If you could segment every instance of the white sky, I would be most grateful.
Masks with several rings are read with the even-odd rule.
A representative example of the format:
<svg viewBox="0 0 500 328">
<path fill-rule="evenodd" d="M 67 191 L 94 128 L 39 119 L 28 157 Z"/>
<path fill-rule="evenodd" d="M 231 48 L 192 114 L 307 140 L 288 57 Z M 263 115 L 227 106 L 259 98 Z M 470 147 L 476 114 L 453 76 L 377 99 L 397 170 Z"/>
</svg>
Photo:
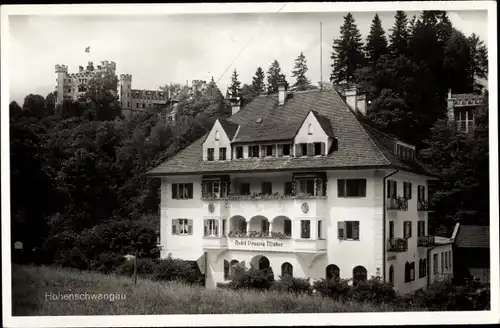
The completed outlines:
<svg viewBox="0 0 500 328">
<path fill-rule="evenodd" d="M 217 81 L 223 72 L 250 39 L 256 36 L 218 83 L 223 94 L 230 82 L 231 72 L 235 68 L 239 71 L 241 83 L 250 83 L 257 67 L 261 66 L 266 71 L 272 61 L 277 58 L 290 83 L 294 59 L 303 51 L 309 66 L 308 75 L 315 84 L 320 80 L 320 46 L 319 23 L 323 22 L 323 80 L 328 81 L 331 70 L 331 48 L 333 39 L 338 36 L 345 12 L 321 13 L 235 14 L 202 14 L 139 16 L 55 16 L 39 15 L 9 16 L 9 80 L 11 100 L 15 100 L 22 104 L 25 95 L 32 93 L 45 95 L 54 89 L 56 76 L 54 70 L 54 64 L 68 64 L 70 72 L 77 72 L 79 64 L 85 66 L 90 59 L 96 64 L 103 60 L 116 61 L 118 74 L 127 73 L 133 76 L 132 85 L 133 89 L 154 89 L 169 82 L 182 83 L 196 79 L 210 80 L 211 76 Z M 468 35 L 475 31 L 487 45 L 487 10 L 447 12 L 454 26 Z M 375 11 L 353 13 L 362 34 L 366 39 Z M 378 12 L 387 34 L 393 23 L 394 12 Z M 86 46 L 91 46 L 91 54 L 83 52 Z M 420 12 L 407 12 L 409 17 Z"/>
</svg>

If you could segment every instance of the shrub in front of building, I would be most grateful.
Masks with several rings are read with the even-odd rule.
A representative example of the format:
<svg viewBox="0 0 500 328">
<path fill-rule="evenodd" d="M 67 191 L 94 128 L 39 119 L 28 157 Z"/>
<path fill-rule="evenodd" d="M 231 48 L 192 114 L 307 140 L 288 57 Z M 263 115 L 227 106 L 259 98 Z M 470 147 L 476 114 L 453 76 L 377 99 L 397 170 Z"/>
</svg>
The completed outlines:
<svg viewBox="0 0 500 328">
<path fill-rule="evenodd" d="M 273 282 L 270 288 L 271 291 L 282 292 L 287 292 L 295 294 L 312 294 L 312 286 L 308 278 L 297 278 L 290 276 L 279 277 L 281 278 L 277 281 Z"/>
<path fill-rule="evenodd" d="M 93 270 L 98 271 L 102 273 L 111 273 L 116 271 L 116 268 L 121 266 L 125 261 L 122 255 L 115 253 L 107 252 L 98 255 L 96 260 L 90 260 L 90 269 Z"/>
<path fill-rule="evenodd" d="M 475 304 L 476 296 L 471 294 L 464 286 L 453 286 L 449 280 L 432 284 L 427 288 L 419 290 L 412 294 L 411 295 L 411 301 L 412 305 L 427 307 L 430 310 L 442 311 L 443 310 L 479 310 Z"/>
<path fill-rule="evenodd" d="M 271 268 L 259 270 L 253 269 L 246 270 L 238 274 L 233 275 L 232 279 L 228 286 L 231 289 L 248 289 L 269 290 L 274 281 L 274 275 Z"/>
<path fill-rule="evenodd" d="M 384 283 L 380 277 L 374 277 L 368 280 L 358 282 L 350 286 L 348 294 L 349 298 L 360 301 L 365 300 L 369 300 L 378 303 L 382 302 L 387 303 L 391 303 L 395 301 L 398 296 L 393 287 L 392 284 Z"/>
<path fill-rule="evenodd" d="M 313 287 L 314 291 L 325 297 L 329 297 L 334 299 L 347 298 L 349 294 L 350 287 L 349 284 L 349 280 L 345 279 L 335 278 L 323 279 L 318 280 L 314 282 Z"/>
</svg>

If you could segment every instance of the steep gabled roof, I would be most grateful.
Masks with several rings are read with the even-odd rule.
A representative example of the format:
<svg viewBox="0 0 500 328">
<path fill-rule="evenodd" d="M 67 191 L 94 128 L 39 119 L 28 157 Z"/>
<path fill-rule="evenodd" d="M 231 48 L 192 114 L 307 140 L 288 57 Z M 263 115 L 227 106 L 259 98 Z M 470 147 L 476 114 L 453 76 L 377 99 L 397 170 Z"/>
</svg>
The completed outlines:
<svg viewBox="0 0 500 328">
<path fill-rule="evenodd" d="M 331 123 L 330 119 L 320 114 L 313 110 L 314 111 L 312 111 L 318 121 L 318 122 L 328 137 L 334 138 L 334 132 Z"/>
<path fill-rule="evenodd" d="M 240 126 L 233 143 L 292 140 L 300 127 L 305 116 L 312 110 L 326 128 L 333 136 L 333 130 L 338 141 L 338 149 L 326 156 L 314 158 L 310 157 L 290 158 L 281 157 L 271 158 L 254 158 L 207 162 L 202 162 L 202 143 L 206 136 L 202 137 L 174 156 L 149 172 L 150 175 L 203 174 L 222 172 L 327 169 L 375 168 L 396 166 L 406 170 L 412 170 L 412 167 L 400 160 L 385 148 L 384 143 L 374 139 L 375 134 L 369 133 L 348 107 L 335 90 L 311 90 L 294 93 L 283 105 L 279 107 L 277 94 L 259 96 L 226 121 Z M 258 117 L 263 120 L 258 123 Z"/>
<path fill-rule="evenodd" d="M 231 140 L 234 138 L 234 137 L 238 129 L 239 125 L 235 123 L 230 122 L 224 119 L 219 119 L 219 122 L 224 130 L 230 141 Z"/>
<path fill-rule="evenodd" d="M 489 248 L 490 243 L 489 234 L 489 226 L 479 225 L 460 225 L 455 241 L 456 246 L 460 248 Z"/>
</svg>

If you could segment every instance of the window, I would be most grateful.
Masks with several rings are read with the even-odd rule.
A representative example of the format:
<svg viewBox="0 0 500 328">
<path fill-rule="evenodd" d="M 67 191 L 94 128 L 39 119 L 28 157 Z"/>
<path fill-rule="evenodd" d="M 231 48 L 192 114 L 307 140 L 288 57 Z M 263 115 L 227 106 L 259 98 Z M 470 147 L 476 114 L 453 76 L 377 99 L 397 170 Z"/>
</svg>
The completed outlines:
<svg viewBox="0 0 500 328">
<path fill-rule="evenodd" d="M 130 102 L 127 102 L 127 108 L 130 108 Z"/>
<path fill-rule="evenodd" d="M 315 142 L 317 143 L 314 143 L 314 154 L 315 156 L 322 155 L 324 152 L 324 143 L 319 142 Z"/>
<path fill-rule="evenodd" d="M 259 146 L 257 145 L 253 146 L 248 146 L 249 155 L 247 155 L 251 158 L 259 157 Z"/>
<path fill-rule="evenodd" d="M 394 221 L 389 221 L 389 239 L 394 239 Z"/>
<path fill-rule="evenodd" d="M 301 238 L 307 239 L 310 238 L 310 221 L 308 220 L 301 220 Z"/>
<path fill-rule="evenodd" d="M 331 264 L 326 267 L 326 278 L 329 279 L 333 279 L 331 278 L 338 279 L 340 276 L 340 272 L 339 267 L 333 264 Z"/>
<path fill-rule="evenodd" d="M 359 221 L 340 221 L 342 222 L 338 222 L 338 239 L 343 240 L 359 240 L 360 229 L 359 225 Z"/>
<path fill-rule="evenodd" d="M 281 277 L 288 276 L 293 276 L 293 267 L 290 263 L 286 262 L 282 264 L 281 269 Z"/>
<path fill-rule="evenodd" d="M 410 265 L 410 280 L 413 281 L 415 280 L 415 262 L 412 262 Z"/>
<path fill-rule="evenodd" d="M 312 135 L 313 134 L 313 130 L 312 125 L 310 122 L 308 125 L 308 135 Z"/>
<path fill-rule="evenodd" d="M 272 183 L 270 182 L 263 182 L 262 185 L 262 194 L 268 194 L 268 195 L 272 194 Z"/>
<path fill-rule="evenodd" d="M 276 153 L 275 146 L 273 145 L 267 145 L 266 147 L 265 145 L 266 155 L 266 156 L 271 157 L 271 156 L 275 156 L 275 151 Z"/>
<path fill-rule="evenodd" d="M 213 197 L 220 198 L 227 197 L 229 192 L 228 191 L 228 183 L 227 181 L 215 180 L 210 180 L 206 181 L 202 181 L 202 197 Z"/>
<path fill-rule="evenodd" d="M 409 199 L 413 198 L 412 197 L 412 184 L 409 182 L 404 182 L 404 198 Z"/>
<path fill-rule="evenodd" d="M 419 220 L 417 224 L 418 224 L 418 237 L 424 237 L 425 235 L 425 221 L 421 220 Z"/>
<path fill-rule="evenodd" d="M 145 109 L 145 103 L 142 103 L 142 108 Z"/>
<path fill-rule="evenodd" d="M 219 148 L 219 160 L 226 160 L 226 150 L 228 149 L 224 148 Z"/>
<path fill-rule="evenodd" d="M 284 194 L 287 195 L 292 195 L 293 193 L 293 183 L 291 182 L 285 182 L 285 187 Z"/>
<path fill-rule="evenodd" d="M 433 273 L 436 274 L 438 273 L 438 254 L 436 253 L 437 254 L 433 254 Z"/>
<path fill-rule="evenodd" d="M 389 269 L 389 283 L 394 284 L 394 268 L 392 264 Z"/>
<path fill-rule="evenodd" d="M 215 140 L 218 141 L 219 141 L 220 136 L 219 135 L 219 130 L 216 130 L 215 133 Z"/>
<path fill-rule="evenodd" d="M 136 108 L 139 109 L 140 105 L 139 103 L 136 103 Z"/>
<path fill-rule="evenodd" d="M 320 239 L 324 239 L 323 237 L 323 233 L 322 220 L 319 220 L 317 223 L 317 238 Z"/>
<path fill-rule="evenodd" d="M 418 201 L 425 201 L 425 186 L 420 186 L 419 184 L 418 189 Z"/>
<path fill-rule="evenodd" d="M 366 197 L 366 179 L 338 179 L 338 197 Z"/>
<path fill-rule="evenodd" d="M 240 195 L 250 195 L 250 184 L 248 183 L 242 183 L 240 186 Z"/>
<path fill-rule="evenodd" d="M 411 238 L 412 234 L 412 222 L 410 221 L 404 221 L 403 226 L 403 235 L 405 239 Z"/>
<path fill-rule="evenodd" d="M 361 281 L 366 281 L 367 277 L 367 270 L 362 266 L 358 266 L 353 269 L 353 284 L 356 284 Z"/>
<path fill-rule="evenodd" d="M 313 178 L 309 179 L 302 178 L 304 179 L 297 179 L 298 188 L 297 188 L 299 193 L 306 194 L 313 196 L 315 195 L 315 189 L 314 180 Z"/>
<path fill-rule="evenodd" d="M 391 180 L 387 180 L 387 198 L 391 198 L 393 199 L 397 197 L 397 181 Z"/>
<path fill-rule="evenodd" d="M 207 160 L 210 161 L 214 161 L 214 148 L 208 148 L 207 151 Z"/>
<path fill-rule="evenodd" d="M 172 235 L 192 235 L 193 233 L 193 220 L 183 219 L 173 219 L 172 222 Z"/>
<path fill-rule="evenodd" d="M 427 260 L 425 259 L 420 259 L 419 262 L 419 278 L 422 278 L 427 276 Z"/>
<path fill-rule="evenodd" d="M 71 88 L 68 88 L 67 91 L 69 94 L 71 92 Z"/>
<path fill-rule="evenodd" d="M 177 184 L 172 184 L 172 199 L 192 199 L 193 197 L 193 184 L 191 183 L 179 183 Z"/>
<path fill-rule="evenodd" d="M 226 260 L 224 260 L 224 280 L 228 280 L 229 278 L 230 273 L 230 269 L 229 262 Z"/>
<path fill-rule="evenodd" d="M 243 158 L 243 148 L 242 146 L 238 146 L 237 148 L 236 146 L 236 158 L 239 159 Z"/>
<path fill-rule="evenodd" d="M 212 219 L 207 219 L 209 220 L 204 220 L 204 236 L 218 236 L 218 220 Z"/>
<path fill-rule="evenodd" d="M 410 262 L 406 262 L 405 265 L 405 282 L 410 282 L 415 280 L 415 262 L 409 263 Z"/>
<path fill-rule="evenodd" d="M 291 154 L 290 149 L 291 151 L 291 148 L 289 144 L 284 144 L 286 145 L 282 145 L 282 155 L 285 156 L 290 156 Z"/>
</svg>

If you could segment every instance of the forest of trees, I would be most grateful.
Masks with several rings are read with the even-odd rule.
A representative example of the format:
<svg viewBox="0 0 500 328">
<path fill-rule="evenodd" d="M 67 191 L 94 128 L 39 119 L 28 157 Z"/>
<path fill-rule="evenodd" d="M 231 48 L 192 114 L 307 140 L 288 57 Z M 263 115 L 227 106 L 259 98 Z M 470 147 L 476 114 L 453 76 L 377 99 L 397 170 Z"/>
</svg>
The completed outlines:
<svg viewBox="0 0 500 328">
<path fill-rule="evenodd" d="M 60 105 L 55 105 L 55 95 L 27 95 L 22 106 L 13 101 L 10 105 L 11 206 L 12 242 L 21 241 L 39 262 L 65 264 L 81 260 L 91 269 L 119 255 L 139 250 L 142 257 L 157 257 L 156 240 L 159 228 L 159 180 L 145 177 L 146 172 L 169 158 L 208 131 L 216 118 L 230 115 L 230 106 L 212 79 L 207 91 L 190 96 L 180 92 L 179 117 L 175 125 L 168 125 L 157 113 L 144 113 L 126 120 L 117 117 L 120 111 L 118 99 L 109 91 L 117 88 L 117 78 L 110 75 L 90 80 L 88 91 L 77 101 L 65 101 Z M 435 217 L 440 223 L 467 222 L 487 223 L 489 218 L 488 113 L 487 92 L 484 103 L 476 113 L 476 128 L 473 134 L 465 135 L 457 133 L 448 123 L 446 117 L 446 96 L 449 88 L 455 93 L 477 92 L 481 90 L 476 78 L 487 78 L 487 48 L 476 35 L 466 36 L 453 27 L 445 12 L 425 11 L 418 17 L 408 18 L 404 12 L 396 12 L 394 25 L 386 34 L 379 17 L 375 15 L 365 44 L 352 14 L 347 14 L 340 29 L 340 37 L 333 42 L 331 81 L 336 84 L 355 83 L 366 96 L 370 104 L 366 122 L 385 132 L 394 134 L 418 146 L 420 160 L 441 176 L 442 180 L 434 195 Z M 230 95 L 243 97 L 243 106 L 260 94 L 276 93 L 278 83 L 287 82 L 278 60 L 273 60 L 266 72 L 259 65 L 251 82 L 244 84 L 239 81 L 237 69 L 233 71 Z M 290 89 L 300 91 L 316 88 L 307 76 L 307 60 L 301 52 L 295 60 Z M 181 90 L 182 86 L 171 84 L 162 89 Z"/>
</svg>

